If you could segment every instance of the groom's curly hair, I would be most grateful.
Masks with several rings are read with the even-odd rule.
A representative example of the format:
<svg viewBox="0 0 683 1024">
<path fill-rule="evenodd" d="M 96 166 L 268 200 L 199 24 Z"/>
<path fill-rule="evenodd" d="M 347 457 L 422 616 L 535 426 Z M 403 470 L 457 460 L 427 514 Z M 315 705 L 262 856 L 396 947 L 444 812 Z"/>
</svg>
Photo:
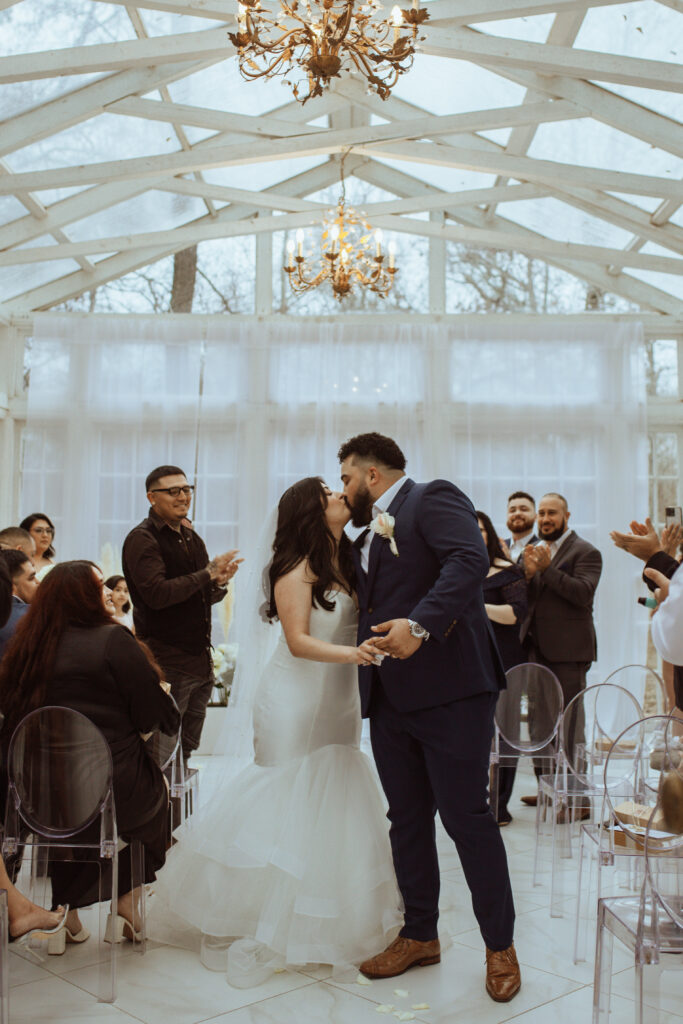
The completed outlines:
<svg viewBox="0 0 683 1024">
<path fill-rule="evenodd" d="M 353 455 L 361 459 L 376 462 L 392 470 L 404 470 L 406 465 L 406 459 L 396 442 L 391 438 L 376 432 L 369 432 L 350 438 L 339 448 L 338 457 L 340 464 Z"/>
</svg>

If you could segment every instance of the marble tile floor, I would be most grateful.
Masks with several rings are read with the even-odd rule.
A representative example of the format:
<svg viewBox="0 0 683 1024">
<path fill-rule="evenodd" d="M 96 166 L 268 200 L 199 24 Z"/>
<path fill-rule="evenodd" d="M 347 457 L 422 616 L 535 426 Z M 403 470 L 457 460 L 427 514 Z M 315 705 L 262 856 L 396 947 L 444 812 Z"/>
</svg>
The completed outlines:
<svg viewBox="0 0 683 1024">
<path fill-rule="evenodd" d="M 69 946 L 63 957 L 48 957 L 39 965 L 24 951 L 10 951 L 10 1024 L 125 1024 L 134 1021 L 150 1024 L 368 1024 L 382 1020 L 412 1019 L 421 1024 L 591 1024 L 594 939 L 588 941 L 588 962 L 573 964 L 574 904 L 568 897 L 564 917 L 551 919 L 548 912 L 548 883 L 533 887 L 534 811 L 521 805 L 518 797 L 533 790 L 533 779 L 521 772 L 510 807 L 515 820 L 503 832 L 509 860 L 517 910 L 516 944 L 524 981 L 519 995 L 509 1004 L 494 1004 L 484 990 L 484 953 L 467 890 L 451 841 L 440 828 L 439 844 L 442 873 L 442 928 L 450 934 L 440 965 L 414 969 L 399 978 L 362 985 L 333 977 L 325 966 L 275 974 L 264 985 L 246 991 L 229 987 L 223 974 L 206 971 L 193 953 L 151 944 L 143 957 L 124 944 L 118 962 L 118 997 L 113 1006 L 96 1002 L 98 945 L 94 938 L 81 946 Z M 612 1022 L 628 1024 L 634 1020 L 634 979 L 629 954 L 615 943 L 615 975 Z M 664 976 L 663 1008 L 659 1024 L 683 1024 L 683 972 L 668 971 Z M 575 864 L 567 863 L 566 892 L 576 891 Z"/>
</svg>

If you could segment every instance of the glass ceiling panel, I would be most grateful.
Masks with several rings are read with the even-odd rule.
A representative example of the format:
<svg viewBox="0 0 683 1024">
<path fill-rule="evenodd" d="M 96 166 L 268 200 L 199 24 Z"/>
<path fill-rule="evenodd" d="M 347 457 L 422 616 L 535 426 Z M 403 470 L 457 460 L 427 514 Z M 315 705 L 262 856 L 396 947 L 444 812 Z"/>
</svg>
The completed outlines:
<svg viewBox="0 0 683 1024">
<path fill-rule="evenodd" d="M 683 177 L 683 160 L 613 128 L 588 118 L 578 120 L 543 124 L 539 126 L 529 150 L 529 155 L 536 158 L 600 168 L 661 176 Z"/>
<path fill-rule="evenodd" d="M 158 230 L 168 230 L 202 216 L 208 212 L 206 206 L 200 198 L 153 190 L 117 204 L 105 210 L 71 224 L 67 229 L 70 238 L 75 241 L 91 238 L 100 238 L 109 236 Z"/>
<path fill-rule="evenodd" d="M 534 200 L 521 200 L 516 202 L 502 203 L 498 206 L 498 213 L 514 222 L 555 240 L 616 248 L 623 248 L 632 237 L 631 233 L 588 214 L 559 200 L 552 198 L 543 198 Z"/>
<path fill-rule="evenodd" d="M 265 81 L 261 79 L 251 82 L 245 81 L 241 76 L 236 58 L 231 58 L 169 84 L 169 92 L 174 102 L 256 116 L 269 112 L 291 100 L 291 90 L 280 82 Z M 315 111 L 311 104 L 311 118 Z"/>
<path fill-rule="evenodd" d="M 136 38 L 134 29 L 124 7 L 118 4 L 94 3 L 90 0 L 69 0 L 65 3 L 58 0 L 23 0 L 0 14 L 0 32 L 4 55 L 54 50 L 64 48 L 115 42 Z"/>
<path fill-rule="evenodd" d="M 424 163 L 416 163 L 408 161 L 400 161 L 376 157 L 375 162 L 416 178 L 418 183 L 424 182 L 444 191 L 454 192 L 459 190 L 485 188 L 493 186 L 495 179 L 494 175 L 459 168 L 445 167 Z"/>
<path fill-rule="evenodd" d="M 31 81 L 3 83 L 0 89 L 0 119 L 5 120 L 16 116 L 26 111 L 77 90 L 105 76 L 104 74 L 82 74 L 49 79 L 42 79 Z M 0 38 L 2 35 L 2 26 L 0 21 Z"/>
<path fill-rule="evenodd" d="M 681 107 L 681 98 L 680 93 L 670 92 L 614 83 L 603 83 L 601 87 L 676 121 L 680 121 Z M 675 51 L 678 55 L 676 59 L 681 60 L 681 54 L 683 50 L 683 44 Z M 670 54 L 667 59 L 674 60 Z"/>
<path fill-rule="evenodd" d="M 181 14 L 144 9 L 140 6 L 139 13 L 149 36 L 160 36 L 168 34 L 176 34 L 210 29 L 225 23 L 218 20 Z"/>
<path fill-rule="evenodd" d="M 530 42 L 545 43 L 554 19 L 554 15 L 550 13 L 531 17 L 513 18 L 496 21 L 489 21 L 477 24 L 476 29 L 482 33 L 500 37 L 505 37 Z"/>
<path fill-rule="evenodd" d="M 163 122 L 154 122 L 132 117 L 104 113 L 10 154 L 7 160 L 15 172 L 85 164 L 172 152 L 181 148 L 172 126 Z"/>
<path fill-rule="evenodd" d="M 41 263 L 0 268 L 0 301 L 6 301 L 34 288 L 80 269 L 79 265 L 73 260 L 60 260 Z"/>
<path fill-rule="evenodd" d="M 23 204 L 18 201 L 14 196 L 2 196 L 0 199 L 0 224 L 6 224 L 27 214 L 27 211 Z"/>
<path fill-rule="evenodd" d="M 632 276 L 678 298 L 683 299 L 683 276 L 674 275 L 629 268 L 628 271 L 624 271 L 624 277 Z"/>
<path fill-rule="evenodd" d="M 295 158 L 285 161 L 274 161 L 257 164 L 208 169 L 203 172 L 205 180 L 211 183 L 256 191 L 274 187 L 281 182 L 327 162 L 317 157 L 308 157 L 304 158 Z"/>
<path fill-rule="evenodd" d="M 465 112 L 492 107 L 503 107 L 519 104 L 524 97 L 526 90 L 494 73 L 465 61 L 460 61 L 418 53 L 410 73 L 401 77 L 393 91 L 393 95 L 417 105 L 434 114 L 443 114 Z"/>
<path fill-rule="evenodd" d="M 641 0 L 641 2 L 606 6 L 589 9 L 574 44 L 576 48 L 641 58 L 667 61 L 672 60 L 671 49 L 676 50 L 676 43 L 681 41 L 681 15 L 656 0 Z"/>
</svg>

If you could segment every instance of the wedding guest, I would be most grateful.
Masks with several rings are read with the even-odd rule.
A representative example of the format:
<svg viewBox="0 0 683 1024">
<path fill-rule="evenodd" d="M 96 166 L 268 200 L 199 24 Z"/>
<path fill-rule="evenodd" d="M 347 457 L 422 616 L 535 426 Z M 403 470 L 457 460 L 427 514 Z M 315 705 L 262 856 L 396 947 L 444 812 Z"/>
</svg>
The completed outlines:
<svg viewBox="0 0 683 1024">
<path fill-rule="evenodd" d="M 524 547 L 523 562 L 528 584 L 528 614 L 521 628 L 520 637 L 525 647 L 528 661 L 544 665 L 553 671 L 560 683 L 564 698 L 564 706 L 586 687 L 586 674 L 597 653 L 597 644 L 593 618 L 594 595 L 602 572 L 602 556 L 598 550 L 569 527 L 570 512 L 565 497 L 551 491 L 539 501 L 537 520 L 540 543 Z M 540 776 L 547 768 L 542 758 L 535 761 L 535 775 Z M 538 798 L 534 796 L 521 798 L 525 804 L 535 806 Z M 578 723 L 575 742 L 581 742 L 581 727 Z"/>
<path fill-rule="evenodd" d="M 189 485 L 183 470 L 176 466 L 165 465 L 156 468 L 147 477 L 145 485 L 150 508 L 148 517 L 131 530 L 124 542 L 122 556 L 124 576 L 133 602 L 136 634 L 149 645 L 161 667 L 179 708 L 182 721 L 182 752 L 186 762 L 198 746 L 214 681 L 211 654 L 211 605 L 225 598 L 227 584 L 238 568 L 237 551 L 230 551 L 210 561 L 204 543 L 194 529 L 182 524 L 190 509 L 193 485 Z M 164 744 L 155 738 L 157 756 L 161 759 L 166 752 Z"/>
<path fill-rule="evenodd" d="M 506 526 L 510 531 L 510 536 L 506 538 L 503 544 L 507 551 L 512 562 L 517 563 L 521 562 L 523 550 L 529 544 L 538 544 L 538 537 L 534 529 L 536 521 L 536 506 L 534 498 L 525 491 L 515 491 L 508 497 Z"/>
<path fill-rule="evenodd" d="M 108 588 L 111 592 L 111 599 L 115 610 L 113 616 L 116 621 L 125 626 L 134 633 L 135 631 L 132 610 L 128 588 L 124 577 L 120 575 L 113 575 L 106 580 L 104 586 Z"/>
<path fill-rule="evenodd" d="M 55 533 L 55 528 L 48 516 L 43 513 L 34 513 L 21 520 L 20 527 L 28 532 L 35 542 L 35 553 L 33 559 L 39 582 L 54 564 L 55 550 L 53 544 Z"/>
<path fill-rule="evenodd" d="M 643 580 L 652 591 L 656 586 L 649 570 L 654 570 L 670 580 L 678 570 L 680 563 L 678 547 L 680 542 L 681 528 L 676 524 L 665 526 L 660 537 L 650 519 L 646 517 L 645 524 L 635 520 L 630 523 L 631 532 L 627 534 L 614 530 L 609 534 L 615 545 L 645 562 Z M 683 659 L 677 663 L 664 658 L 663 671 L 669 703 L 669 711 L 676 707 L 683 710 Z"/>
<path fill-rule="evenodd" d="M 7 568 L 11 582 L 12 603 L 10 613 L 5 625 L 0 628 L 0 660 L 3 656 L 7 645 L 14 634 L 19 622 L 26 613 L 38 586 L 35 569 L 30 559 L 21 550 L 3 549 L 0 553 L 0 560 Z"/>
<path fill-rule="evenodd" d="M 527 613 L 527 586 L 523 570 L 506 556 L 490 518 L 481 511 L 476 511 L 477 520 L 488 554 L 490 567 L 483 585 L 485 609 L 492 626 L 505 671 L 526 661 L 525 653 L 519 638 L 519 628 Z M 504 757 L 509 748 L 502 740 L 500 748 L 502 755 L 498 775 L 498 806 L 497 819 L 499 826 L 506 826 L 513 820 L 508 807 L 515 779 L 517 759 Z"/>
<path fill-rule="evenodd" d="M 34 540 L 28 531 L 20 527 L 8 527 L 0 531 L 0 549 L 13 549 L 22 551 L 29 558 L 33 560 L 36 554 L 36 545 Z"/>
<path fill-rule="evenodd" d="M 86 561 L 67 561 L 56 566 L 39 587 L 29 610 L 21 621 L 0 665 L 0 704 L 5 714 L 0 740 L 5 754 L 14 729 L 24 716 L 36 708 L 53 705 L 71 708 L 88 717 L 102 732 L 112 751 L 113 781 L 118 833 L 126 843 L 138 839 L 144 847 L 145 883 L 153 882 L 165 859 L 167 830 L 168 792 L 163 775 L 146 748 L 141 735 L 157 728 L 168 734 L 177 733 L 179 722 L 177 707 L 160 686 L 160 670 L 129 631 L 112 622 L 104 599 L 102 575 L 96 565 Z M 98 864 L 55 861 L 50 865 L 54 906 L 70 904 L 66 928 L 73 941 L 84 941 L 77 909 L 98 901 L 99 875 Z M 108 927 L 108 939 L 130 938 L 138 928 L 137 911 L 139 892 L 132 890 L 130 857 L 122 855 L 119 860 L 119 899 Z M 49 950 L 63 953 L 67 934 Z M 99 837 L 99 822 L 92 826 L 93 838 Z"/>
</svg>

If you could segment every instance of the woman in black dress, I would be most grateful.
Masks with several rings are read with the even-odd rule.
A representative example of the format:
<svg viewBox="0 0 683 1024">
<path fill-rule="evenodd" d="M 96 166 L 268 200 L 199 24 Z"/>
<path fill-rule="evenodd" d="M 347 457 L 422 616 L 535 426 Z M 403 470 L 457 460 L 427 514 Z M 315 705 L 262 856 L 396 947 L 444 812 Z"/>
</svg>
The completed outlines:
<svg viewBox="0 0 683 1024">
<path fill-rule="evenodd" d="M 477 511 L 478 524 L 489 556 L 490 568 L 483 585 L 486 612 L 491 622 L 505 671 L 519 664 L 525 663 L 527 659 L 519 638 L 520 627 L 527 613 L 527 586 L 523 570 L 506 556 L 490 518 L 483 512 Z M 498 824 L 502 826 L 509 824 L 512 819 L 507 807 L 512 791 L 516 770 L 516 759 L 502 757 L 499 769 Z M 501 752 L 506 748 L 501 742 Z"/>
<path fill-rule="evenodd" d="M 156 729 L 171 735 L 179 729 L 179 715 L 175 703 L 160 686 L 160 671 L 149 654 L 126 628 L 113 622 L 106 601 L 101 572 L 91 561 L 73 561 L 57 564 L 40 585 L 26 615 L 22 618 L 0 664 L 0 706 L 6 714 L 0 738 L 5 755 L 13 732 L 23 717 L 35 708 L 54 705 L 70 708 L 88 717 L 102 732 L 112 752 L 114 796 L 119 837 L 126 841 L 141 840 L 145 855 L 145 882 L 152 882 L 165 860 L 169 793 L 160 769 L 148 753 L 141 735 Z M 98 865 L 57 861 L 50 865 L 54 905 L 69 903 L 71 909 L 67 922 L 67 939 L 82 941 L 89 936 L 79 922 L 77 910 L 98 900 Z M 138 894 L 132 890 L 130 856 L 119 857 L 119 899 L 108 928 L 109 938 L 133 937 Z"/>
</svg>

